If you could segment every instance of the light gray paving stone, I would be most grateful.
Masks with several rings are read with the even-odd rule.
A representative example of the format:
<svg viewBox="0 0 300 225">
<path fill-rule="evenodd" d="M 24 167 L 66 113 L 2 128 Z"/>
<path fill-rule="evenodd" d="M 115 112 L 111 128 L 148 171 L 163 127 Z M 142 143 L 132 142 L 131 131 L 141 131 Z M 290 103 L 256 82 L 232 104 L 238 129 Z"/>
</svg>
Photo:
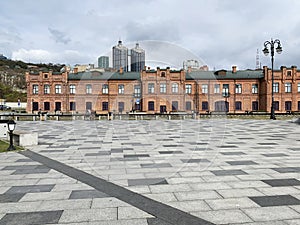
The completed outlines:
<svg viewBox="0 0 300 225">
<path fill-rule="evenodd" d="M 300 223 L 300 219 L 294 219 L 292 220 L 287 220 L 283 221 L 286 223 L 284 224 L 291 225 L 299 225 Z"/>
<path fill-rule="evenodd" d="M 243 189 L 233 189 L 221 190 L 217 190 L 217 191 L 222 197 L 227 198 L 247 197 L 254 196 L 262 196 L 266 195 L 262 193 L 257 190 L 258 189 L 252 188 L 245 188 Z"/>
<path fill-rule="evenodd" d="M 39 206 L 39 210 L 44 211 L 58 210 L 75 209 L 88 209 L 90 208 L 92 203 L 92 199 L 73 199 L 71 200 L 48 200 L 42 201 L 40 205 Z M 29 204 L 31 204 L 30 202 Z"/>
<path fill-rule="evenodd" d="M 211 210 L 211 209 L 205 201 L 201 200 L 195 200 L 191 201 L 182 201 L 170 202 L 167 204 L 175 208 L 182 210 L 186 212 L 199 211 L 207 211 Z"/>
<path fill-rule="evenodd" d="M 142 194 L 145 196 L 155 200 L 161 202 L 165 203 L 173 201 L 177 201 L 177 199 L 173 193 L 159 193 L 155 194 Z"/>
<path fill-rule="evenodd" d="M 126 203 L 115 198 L 110 197 L 108 198 L 96 198 L 92 200 L 92 203 L 91 208 L 101 208 L 118 207 L 125 207 L 130 206 L 130 205 Z"/>
<path fill-rule="evenodd" d="M 293 209 L 286 206 L 276 206 L 272 207 L 267 207 L 253 208 L 243 209 L 243 210 L 249 217 L 255 221 L 270 221 L 275 220 L 273 221 L 280 220 L 297 219 L 300 217 L 299 213 L 298 213 L 294 210 Z"/>
<path fill-rule="evenodd" d="M 176 184 L 170 185 L 170 184 L 168 185 L 154 185 L 150 186 L 151 193 L 164 193 L 173 192 L 186 191 L 190 191 L 192 190 L 190 186 L 187 184 Z"/>
<path fill-rule="evenodd" d="M 221 224 L 238 223 L 242 223 L 253 222 L 245 213 L 240 210 L 219 210 L 215 211 L 204 211 L 192 212 L 191 214 L 199 217 L 216 224 Z"/>
<path fill-rule="evenodd" d="M 214 210 L 230 209 L 249 208 L 259 207 L 259 206 L 248 198 L 244 197 L 240 197 L 242 198 L 230 198 L 222 199 L 206 200 L 206 203 Z"/>
<path fill-rule="evenodd" d="M 227 182 L 227 185 L 231 186 L 233 188 L 257 188 L 268 187 L 266 188 L 270 187 L 270 186 L 263 182 L 259 180 L 260 181 L 254 180 L 252 180 L 250 181 L 231 182 Z"/>
<path fill-rule="evenodd" d="M 118 216 L 117 218 L 121 220 L 130 219 L 150 218 L 153 218 L 153 216 L 143 211 L 132 206 L 121 206 L 123 207 L 118 207 Z"/>
<path fill-rule="evenodd" d="M 29 203 L 27 202 L 2 203 L 1 202 L 0 213 L 11 213 L 26 212 L 39 211 L 39 208 L 41 204 L 41 201 L 36 201 L 32 202 Z"/>
<path fill-rule="evenodd" d="M 124 220 L 119 220 L 105 221 L 89 222 L 88 225 L 148 225 L 147 220 L 145 219 L 128 219 Z M 75 223 L 74 225 L 76 225 Z"/>
<path fill-rule="evenodd" d="M 47 200 L 52 200 L 56 199 L 56 200 L 60 199 L 61 200 L 68 199 L 71 193 L 71 191 L 63 191 L 59 192 L 49 192 L 31 193 L 27 193 L 21 198 L 20 202 L 36 201 Z"/>
<path fill-rule="evenodd" d="M 179 192 L 175 192 L 174 194 L 179 201 L 195 200 L 199 200 L 204 199 L 202 200 L 209 199 L 218 199 L 223 197 L 220 195 L 215 191 L 205 190 L 201 190 L 203 191 L 193 191 Z"/>
<path fill-rule="evenodd" d="M 191 188 L 194 190 L 213 190 L 228 189 L 232 189 L 232 187 L 230 187 L 227 183 L 223 182 L 211 182 L 213 183 L 207 182 L 209 183 L 194 183 L 190 184 Z"/>
<path fill-rule="evenodd" d="M 117 218 L 117 208 L 97 208 L 95 209 L 80 209 L 64 210 L 62 215 L 60 219 L 59 218 L 59 223 L 71 223 L 80 222 L 104 220 L 116 220 Z"/>
<path fill-rule="evenodd" d="M 284 221 L 272 221 L 270 222 L 261 222 L 245 223 L 236 223 L 230 225 L 286 225 L 288 224 Z"/>
<path fill-rule="evenodd" d="M 299 189 L 292 187 L 273 187 L 263 188 L 259 187 L 258 189 L 257 187 L 257 190 L 266 195 L 278 195 L 295 194 L 299 194 Z"/>
</svg>

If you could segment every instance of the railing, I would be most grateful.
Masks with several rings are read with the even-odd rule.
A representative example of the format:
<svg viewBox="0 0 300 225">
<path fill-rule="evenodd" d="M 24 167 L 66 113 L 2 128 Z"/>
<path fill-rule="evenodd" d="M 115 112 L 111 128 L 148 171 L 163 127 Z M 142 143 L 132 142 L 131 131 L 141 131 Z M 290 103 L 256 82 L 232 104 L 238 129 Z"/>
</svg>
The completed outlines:
<svg viewBox="0 0 300 225">
<path fill-rule="evenodd" d="M 177 120 L 209 118 L 216 118 L 220 117 L 229 118 L 264 118 L 264 116 L 267 120 L 271 113 L 265 112 L 247 112 L 235 113 L 219 112 L 193 113 L 177 112 L 179 113 L 157 113 L 153 114 L 139 113 L 130 113 L 122 114 L 118 113 L 98 114 L 56 114 L 42 113 L 38 114 L 16 113 L 0 113 L 0 119 L 2 120 L 13 119 L 17 121 L 42 121 L 53 120 L 62 121 L 85 120 Z M 294 117 L 300 115 L 300 111 L 294 112 L 288 111 L 284 113 L 276 113 L 276 116 L 281 117 Z"/>
</svg>

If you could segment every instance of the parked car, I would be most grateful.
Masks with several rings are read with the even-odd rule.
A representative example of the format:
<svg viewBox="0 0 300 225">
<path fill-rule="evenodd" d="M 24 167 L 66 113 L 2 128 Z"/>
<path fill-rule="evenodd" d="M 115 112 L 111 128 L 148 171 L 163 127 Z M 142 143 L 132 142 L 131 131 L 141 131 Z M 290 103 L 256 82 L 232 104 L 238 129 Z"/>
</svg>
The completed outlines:
<svg viewBox="0 0 300 225">
<path fill-rule="evenodd" d="M 10 110 L 11 108 L 11 107 L 4 105 L 0 105 L 0 110 L 4 111 L 5 110 Z"/>
</svg>

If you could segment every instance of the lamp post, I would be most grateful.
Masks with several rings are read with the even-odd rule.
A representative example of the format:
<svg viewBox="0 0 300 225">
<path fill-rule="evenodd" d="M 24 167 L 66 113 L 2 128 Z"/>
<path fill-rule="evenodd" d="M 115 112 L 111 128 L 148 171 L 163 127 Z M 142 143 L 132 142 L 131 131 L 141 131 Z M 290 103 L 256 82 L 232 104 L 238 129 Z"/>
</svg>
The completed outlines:
<svg viewBox="0 0 300 225">
<path fill-rule="evenodd" d="M 272 89 L 271 96 L 272 94 L 271 110 L 271 114 L 270 119 L 276 120 L 274 109 L 274 74 L 273 70 L 274 60 L 274 50 L 275 44 L 277 44 L 276 51 L 279 55 L 282 51 L 282 49 L 281 45 L 280 40 L 277 39 L 273 41 L 273 39 L 270 40 L 272 41 L 265 41 L 264 43 L 264 47 L 263 52 L 266 57 L 269 53 L 268 45 L 269 47 L 270 45 L 271 55 L 271 63 L 272 81 Z"/>
<path fill-rule="evenodd" d="M 10 144 L 7 150 L 8 151 L 14 150 L 16 149 L 13 145 L 13 132 L 15 128 L 16 124 L 14 120 L 10 120 L 7 122 L 8 128 L 10 139 Z"/>
</svg>

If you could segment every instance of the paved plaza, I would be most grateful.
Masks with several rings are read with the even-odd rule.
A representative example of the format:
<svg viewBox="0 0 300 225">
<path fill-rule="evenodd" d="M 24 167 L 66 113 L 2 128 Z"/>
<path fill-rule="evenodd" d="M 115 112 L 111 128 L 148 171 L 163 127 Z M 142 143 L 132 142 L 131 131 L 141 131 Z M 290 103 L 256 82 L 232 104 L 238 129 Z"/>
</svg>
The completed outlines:
<svg viewBox="0 0 300 225">
<path fill-rule="evenodd" d="M 85 225 L 168 225 L 235 224 L 292 225 L 300 224 L 300 125 L 291 121 L 271 120 L 239 120 L 221 118 L 217 119 L 187 120 L 67 121 L 18 121 L 17 130 L 39 133 L 39 146 L 29 147 L 27 151 L 0 153 L 0 225 L 48 225 L 52 224 Z"/>
</svg>

